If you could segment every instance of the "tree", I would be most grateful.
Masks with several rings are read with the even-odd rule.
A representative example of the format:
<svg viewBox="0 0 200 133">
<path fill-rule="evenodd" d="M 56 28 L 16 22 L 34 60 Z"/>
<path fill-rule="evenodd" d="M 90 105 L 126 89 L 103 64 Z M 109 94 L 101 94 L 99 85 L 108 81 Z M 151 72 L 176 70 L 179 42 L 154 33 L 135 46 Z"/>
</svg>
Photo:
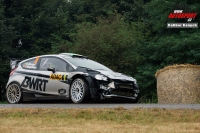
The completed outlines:
<svg viewBox="0 0 200 133">
<path fill-rule="evenodd" d="M 14 27 L 10 26 L 6 26 L 5 22 L 6 20 L 3 14 L 4 14 L 4 7 L 2 1 L 0 1 L 0 48 L 1 46 L 0 53 L 0 69 L 1 67 L 0 76 L 0 94 L 0 100 L 2 100 L 2 93 L 8 79 L 9 74 L 10 70 L 9 65 L 9 55 L 10 55 L 16 52 L 17 50 L 12 48 L 12 41 L 16 36 L 17 38 L 17 33 L 15 32 Z"/>
<path fill-rule="evenodd" d="M 21 54 L 17 56 L 24 57 L 29 57 L 42 54 L 48 53 L 50 52 L 52 48 L 52 44 L 54 44 L 61 40 L 61 39 L 66 40 L 68 39 L 68 34 L 67 34 L 70 30 L 70 23 L 68 19 L 68 11 L 66 8 L 68 3 L 66 1 L 62 0 L 51 1 L 45 0 L 42 1 L 38 0 L 33 1 L 31 0 L 25 0 L 18 2 L 20 1 L 14 0 L 7 0 L 3 3 L 5 3 L 5 12 L 6 10 L 5 16 L 7 20 L 7 25 L 12 25 L 19 34 L 19 38 L 23 39 L 23 46 L 21 50 Z"/>
<path fill-rule="evenodd" d="M 130 25 L 129 24 L 124 22 L 122 16 L 117 14 L 116 15 L 112 15 L 105 19 L 103 19 L 99 18 L 97 24 L 87 23 L 83 23 L 78 25 L 78 30 L 76 38 L 76 39 L 75 43 L 74 41 L 75 47 L 73 50 L 74 52 L 89 56 L 90 58 L 102 63 L 107 66 L 108 66 L 114 70 L 125 73 L 130 75 L 134 75 L 136 73 L 136 69 L 137 65 L 141 62 L 142 58 L 143 57 L 138 54 L 137 53 L 137 48 L 140 45 L 139 40 L 143 40 L 138 35 L 140 31 L 137 30 L 136 25 L 134 23 Z"/>
</svg>

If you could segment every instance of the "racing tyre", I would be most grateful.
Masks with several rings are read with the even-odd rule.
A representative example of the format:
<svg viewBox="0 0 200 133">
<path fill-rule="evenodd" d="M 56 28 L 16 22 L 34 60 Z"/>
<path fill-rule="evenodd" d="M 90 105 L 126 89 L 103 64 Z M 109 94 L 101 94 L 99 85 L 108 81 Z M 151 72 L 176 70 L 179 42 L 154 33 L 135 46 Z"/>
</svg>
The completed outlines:
<svg viewBox="0 0 200 133">
<path fill-rule="evenodd" d="M 6 98 L 8 102 L 14 104 L 22 102 L 22 95 L 21 88 L 19 84 L 20 83 L 15 82 L 11 82 L 13 83 L 9 84 L 6 90 Z"/>
<path fill-rule="evenodd" d="M 71 100 L 75 103 L 79 103 L 86 102 L 89 100 L 90 96 L 89 88 L 88 84 L 85 80 L 81 78 L 76 78 L 78 79 L 75 79 L 72 83 L 70 87 L 70 96 Z"/>
</svg>

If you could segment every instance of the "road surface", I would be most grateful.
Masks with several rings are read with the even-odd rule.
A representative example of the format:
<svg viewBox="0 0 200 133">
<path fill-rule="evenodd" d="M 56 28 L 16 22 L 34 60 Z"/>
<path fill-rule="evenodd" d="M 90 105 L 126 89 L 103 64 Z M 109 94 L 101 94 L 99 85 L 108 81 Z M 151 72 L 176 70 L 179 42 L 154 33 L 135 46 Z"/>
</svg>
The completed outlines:
<svg viewBox="0 0 200 133">
<path fill-rule="evenodd" d="M 26 103 L 22 104 L 0 104 L 0 108 L 64 108 L 62 109 L 79 108 L 113 108 L 122 107 L 126 109 L 141 108 L 154 108 L 171 109 L 191 109 L 200 110 L 200 104 L 141 104 L 123 103 L 94 103 L 82 104 L 64 103 Z"/>
</svg>

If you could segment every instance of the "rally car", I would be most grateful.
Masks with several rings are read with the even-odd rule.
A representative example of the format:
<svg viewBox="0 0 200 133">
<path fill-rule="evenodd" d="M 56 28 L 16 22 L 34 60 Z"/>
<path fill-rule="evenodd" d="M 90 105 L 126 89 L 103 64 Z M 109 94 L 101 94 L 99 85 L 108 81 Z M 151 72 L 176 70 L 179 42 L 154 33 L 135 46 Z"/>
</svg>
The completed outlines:
<svg viewBox="0 0 200 133">
<path fill-rule="evenodd" d="M 69 53 L 63 53 L 59 54 L 49 55 L 44 55 L 38 56 L 21 61 L 17 60 L 11 60 L 11 71 L 9 79 L 5 89 L 7 101 L 10 103 L 18 103 L 22 102 L 26 100 L 47 99 L 71 99 L 73 103 L 78 103 L 87 102 L 91 99 L 99 100 L 109 98 L 122 98 L 129 99 L 134 101 L 137 99 L 139 91 L 136 79 L 133 78 L 124 74 L 115 72 L 103 65 L 99 63 L 89 59 L 85 56 L 77 54 Z"/>
</svg>

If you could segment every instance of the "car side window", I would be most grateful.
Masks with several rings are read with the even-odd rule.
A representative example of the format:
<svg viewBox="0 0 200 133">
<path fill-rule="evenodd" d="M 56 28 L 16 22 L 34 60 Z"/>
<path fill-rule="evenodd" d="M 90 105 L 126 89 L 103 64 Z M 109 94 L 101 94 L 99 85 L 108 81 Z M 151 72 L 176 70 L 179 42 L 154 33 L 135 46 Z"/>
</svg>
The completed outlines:
<svg viewBox="0 0 200 133">
<path fill-rule="evenodd" d="M 49 57 L 43 57 L 45 58 L 41 58 L 40 65 L 39 66 L 39 70 L 47 71 L 47 68 L 51 68 L 51 67 L 55 68 L 55 71 L 59 71 L 62 72 L 66 71 L 66 66 L 67 66 L 66 62 L 65 62 L 62 60 L 57 58 Z"/>
<path fill-rule="evenodd" d="M 66 70 L 69 72 L 75 71 L 74 70 L 74 69 L 71 65 L 67 64 L 67 66 Z"/>
<path fill-rule="evenodd" d="M 32 59 L 22 63 L 21 66 L 23 69 L 36 70 L 37 68 L 37 63 L 36 58 L 34 59 Z"/>
</svg>

